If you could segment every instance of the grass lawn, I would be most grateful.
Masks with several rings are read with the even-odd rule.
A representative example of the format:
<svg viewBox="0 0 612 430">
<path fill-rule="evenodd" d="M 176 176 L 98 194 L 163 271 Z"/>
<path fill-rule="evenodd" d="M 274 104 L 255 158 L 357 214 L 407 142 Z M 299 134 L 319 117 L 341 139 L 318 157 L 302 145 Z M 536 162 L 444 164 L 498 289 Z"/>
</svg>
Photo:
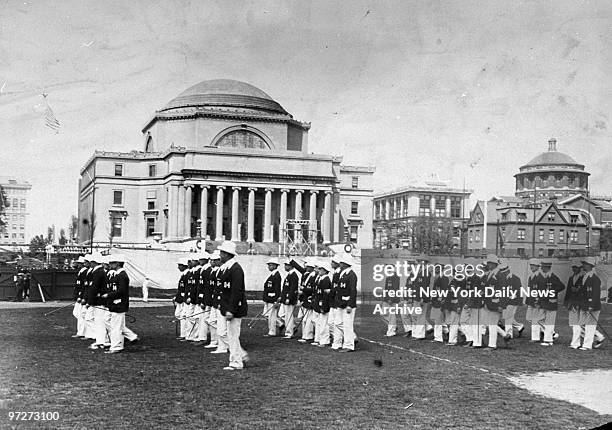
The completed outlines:
<svg viewBox="0 0 612 430">
<path fill-rule="evenodd" d="M 250 353 L 251 361 L 245 371 L 229 372 L 221 370 L 228 360 L 228 355 L 212 355 L 203 347 L 176 341 L 171 306 L 130 309 L 137 320 L 130 327 L 142 337 L 141 343 L 126 347 L 124 354 L 108 355 L 86 349 L 88 342 L 69 338 L 76 330 L 70 307 L 43 318 L 46 308 L 0 309 L 0 428 L 165 428 L 396 428 L 524 428 L 565 429 L 592 428 L 612 420 L 612 416 L 601 415 L 575 404 L 534 395 L 513 385 L 503 375 L 555 370 L 592 369 L 612 369 L 611 340 L 599 350 L 588 353 L 568 348 L 570 334 L 565 313 L 561 312 L 557 323 L 561 336 L 558 345 L 548 348 L 528 343 L 525 337 L 514 341 L 510 348 L 492 352 L 414 341 L 401 337 L 384 339 L 385 326 L 363 306 L 357 316 L 355 326 L 359 337 L 396 345 L 406 349 L 395 349 L 361 341 L 356 353 L 344 354 L 278 338 L 262 338 L 266 325 L 261 321 L 250 331 L 243 320 L 243 346 Z M 10 422 L 7 411 L 58 411 L 60 417 L 58 422 Z M 612 321 L 608 307 L 602 324 L 611 332 Z M 251 306 L 249 313 L 254 316 L 261 307 Z M 374 364 L 380 358 L 383 366 Z"/>
</svg>

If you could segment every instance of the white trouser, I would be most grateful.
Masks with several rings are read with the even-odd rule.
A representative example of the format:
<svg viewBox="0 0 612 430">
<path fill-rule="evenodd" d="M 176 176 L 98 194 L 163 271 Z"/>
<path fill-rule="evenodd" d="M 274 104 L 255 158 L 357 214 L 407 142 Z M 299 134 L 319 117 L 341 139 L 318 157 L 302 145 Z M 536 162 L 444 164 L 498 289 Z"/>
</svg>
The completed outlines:
<svg viewBox="0 0 612 430">
<path fill-rule="evenodd" d="M 413 302 L 413 307 L 421 307 L 421 313 L 417 315 L 416 313 L 413 317 L 414 321 L 412 328 L 412 339 L 424 339 L 426 336 L 426 326 L 427 322 L 426 317 L 426 308 L 422 302 Z"/>
<path fill-rule="evenodd" d="M 122 329 L 122 333 L 125 339 L 132 341 L 136 340 L 138 338 L 137 334 L 130 329 L 125 325 L 125 320 L 124 318 Z"/>
<path fill-rule="evenodd" d="M 513 329 L 520 330 L 524 328 L 523 324 L 517 322 L 515 318 L 515 314 L 517 309 L 517 305 L 509 305 L 502 311 L 502 317 L 504 320 L 505 330 L 507 334 L 513 337 Z"/>
<path fill-rule="evenodd" d="M 390 312 L 388 320 L 388 327 L 386 335 L 389 336 L 394 336 L 397 331 L 397 314 Z M 400 313 L 400 318 L 403 326 L 406 333 L 412 330 L 410 321 L 408 317 L 404 313 Z M 395 304 L 390 305 L 388 306 L 395 306 Z"/>
<path fill-rule="evenodd" d="M 453 345 L 457 343 L 459 329 L 459 325 L 460 317 L 459 313 L 453 310 L 446 310 L 445 313 L 445 321 L 449 328 L 449 332 L 448 343 L 449 344 Z"/>
<path fill-rule="evenodd" d="M 186 315 L 187 305 L 184 303 L 178 303 L 175 309 L 175 316 L 179 321 L 180 328 L 179 337 L 184 338 L 188 335 L 187 326 L 187 320 Z"/>
<path fill-rule="evenodd" d="M 580 323 L 580 310 L 575 307 L 571 307 L 568 312 L 568 322 L 572 330 L 572 339 L 569 347 L 575 348 L 579 348 L 581 345 L 581 339 L 582 335 Z"/>
<path fill-rule="evenodd" d="M 230 355 L 229 360 L 229 366 L 236 368 L 243 368 L 243 360 L 247 353 L 241 346 L 240 341 L 241 324 L 242 318 L 232 318 L 232 320 L 226 322 L 226 329 Z"/>
<path fill-rule="evenodd" d="M 124 340 L 123 329 L 125 326 L 125 313 L 108 312 L 105 319 L 105 328 L 110 334 L 110 351 L 119 351 L 124 349 Z"/>
<path fill-rule="evenodd" d="M 315 328 L 316 320 L 314 319 L 315 313 L 312 309 L 307 309 L 303 308 L 304 315 L 302 319 L 301 325 L 302 331 L 302 339 L 307 340 L 314 340 L 315 336 Z"/>
<path fill-rule="evenodd" d="M 109 345 L 110 341 L 109 340 L 107 331 L 106 326 L 106 321 L 108 310 L 104 309 L 100 307 L 94 307 L 94 317 L 95 343 L 97 345 Z"/>
<path fill-rule="evenodd" d="M 592 349 L 594 339 L 596 335 L 597 322 L 599 317 L 600 311 L 596 311 L 580 310 L 580 321 L 582 326 L 584 326 L 584 333 L 583 348 Z M 601 341 L 604 336 L 600 334 L 601 338 L 600 339 Z"/>
<path fill-rule="evenodd" d="M 316 313 L 315 341 L 321 345 L 330 345 L 330 335 L 329 330 L 330 330 L 328 322 L 330 313 Z"/>
<path fill-rule="evenodd" d="M 85 321 L 84 316 L 82 310 L 82 305 L 79 303 L 75 303 L 75 305 L 73 311 L 73 315 L 77 320 L 77 330 L 76 335 L 79 336 L 84 336 L 85 328 Z"/>
<path fill-rule="evenodd" d="M 191 341 L 195 341 L 198 339 L 199 331 L 199 327 L 200 315 L 193 315 L 201 311 L 202 311 L 200 307 L 194 304 L 185 304 L 185 310 L 184 312 L 186 317 L 186 339 Z"/>
<path fill-rule="evenodd" d="M 218 309 L 217 312 L 217 319 L 216 323 L 217 327 L 217 339 L 218 337 L 217 351 L 223 351 L 225 352 L 229 350 L 228 330 L 228 326 L 226 318 L 221 313 Z"/>
<path fill-rule="evenodd" d="M 470 325 L 472 309 L 464 307 L 461 311 L 459 318 L 459 328 L 466 338 L 466 342 L 470 342 L 473 341 L 473 331 Z"/>
<path fill-rule="evenodd" d="M 330 340 L 334 335 L 335 329 L 336 316 L 337 310 L 339 308 L 331 307 L 329 312 L 328 319 L 328 323 L 330 336 Z"/>
<path fill-rule="evenodd" d="M 268 335 L 272 336 L 276 336 L 279 323 L 278 314 L 280 308 L 273 303 L 264 303 L 263 315 L 266 315 L 268 323 Z"/>
<path fill-rule="evenodd" d="M 198 311 L 199 315 L 197 315 L 198 321 L 198 334 L 196 339 L 199 341 L 207 341 L 208 337 L 210 331 L 208 321 L 210 317 L 210 311 L 211 313 L 210 307 L 206 306 L 203 310 L 200 306 Z"/>
<path fill-rule="evenodd" d="M 336 313 L 334 337 L 332 348 L 337 349 L 341 348 L 345 349 L 354 350 L 355 333 L 354 335 L 353 325 L 356 309 L 352 309 L 350 313 L 348 312 L 346 308 L 342 309 L 339 308 Z"/>
<path fill-rule="evenodd" d="M 88 309 L 85 305 L 81 305 L 81 311 L 82 317 L 84 321 L 84 334 L 85 338 L 90 339 L 95 339 L 95 330 L 94 319 L 95 317 L 94 312 L 95 308 L 90 308 Z"/>
<path fill-rule="evenodd" d="M 544 318 L 542 323 L 544 328 L 544 342 L 553 342 L 553 337 L 555 328 L 555 324 L 557 311 L 544 310 Z"/>
<path fill-rule="evenodd" d="M 478 347 L 482 346 L 482 330 L 484 326 L 483 321 L 484 320 L 483 316 L 484 308 L 470 308 L 470 320 L 471 338 L 474 347 Z"/>
<path fill-rule="evenodd" d="M 211 337 L 210 344 L 212 346 L 217 346 L 218 344 L 217 324 L 218 316 L 219 311 L 215 308 L 211 306 L 207 321 L 208 323 L 207 325 L 210 332 L 210 339 Z"/>
<path fill-rule="evenodd" d="M 544 333 L 544 321 L 546 316 L 545 311 L 541 308 L 532 306 L 528 306 L 527 310 L 526 319 L 531 322 L 531 341 L 540 341 L 540 336 L 543 331 Z"/>
<path fill-rule="evenodd" d="M 284 314 L 285 335 L 290 337 L 293 335 L 295 327 L 295 320 L 293 314 L 295 305 L 289 305 L 283 304 L 282 306 Z"/>
</svg>

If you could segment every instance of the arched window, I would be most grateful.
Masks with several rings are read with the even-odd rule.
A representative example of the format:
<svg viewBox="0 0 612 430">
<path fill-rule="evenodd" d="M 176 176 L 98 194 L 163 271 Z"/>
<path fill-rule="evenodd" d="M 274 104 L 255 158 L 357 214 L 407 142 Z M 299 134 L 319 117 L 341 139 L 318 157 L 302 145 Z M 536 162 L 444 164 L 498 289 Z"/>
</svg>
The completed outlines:
<svg viewBox="0 0 612 430">
<path fill-rule="evenodd" d="M 248 129 L 238 129 L 236 130 L 230 131 L 219 138 L 213 146 L 231 148 L 258 149 L 270 149 L 270 146 L 262 136 Z"/>
</svg>

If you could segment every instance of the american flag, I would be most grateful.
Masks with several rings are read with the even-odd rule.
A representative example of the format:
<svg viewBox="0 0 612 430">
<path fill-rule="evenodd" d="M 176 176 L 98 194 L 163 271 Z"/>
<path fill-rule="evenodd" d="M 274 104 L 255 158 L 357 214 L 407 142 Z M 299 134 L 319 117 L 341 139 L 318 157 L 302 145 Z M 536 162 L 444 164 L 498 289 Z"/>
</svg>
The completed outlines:
<svg viewBox="0 0 612 430">
<path fill-rule="evenodd" d="M 51 108 L 48 103 L 47 98 L 47 94 L 43 93 L 42 95 L 45 100 L 46 107 L 45 112 L 45 125 L 53 130 L 58 134 L 61 127 L 60 123 L 55 116 Z"/>
</svg>

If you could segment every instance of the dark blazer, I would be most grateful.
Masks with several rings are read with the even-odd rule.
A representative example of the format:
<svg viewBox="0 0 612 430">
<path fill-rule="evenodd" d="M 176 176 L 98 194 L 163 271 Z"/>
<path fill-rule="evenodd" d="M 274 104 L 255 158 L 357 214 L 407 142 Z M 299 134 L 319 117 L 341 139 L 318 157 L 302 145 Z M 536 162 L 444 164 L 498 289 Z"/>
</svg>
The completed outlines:
<svg viewBox="0 0 612 430">
<path fill-rule="evenodd" d="M 507 306 L 507 297 L 498 297 L 491 294 L 491 291 L 498 292 L 503 291 L 505 287 L 506 277 L 498 271 L 490 276 L 484 277 L 485 292 L 490 293 L 484 297 L 484 306 L 491 311 L 500 312 Z"/>
<path fill-rule="evenodd" d="M 316 280 L 313 298 L 313 310 L 318 313 L 325 314 L 330 311 L 330 295 L 332 286 L 332 282 L 329 275 L 324 276 L 318 276 Z"/>
<path fill-rule="evenodd" d="M 592 311 L 597 311 L 601 310 L 601 302 L 600 298 L 601 292 L 601 281 L 599 277 L 594 273 L 590 276 L 584 276 L 581 290 L 582 302 L 581 309 L 587 311 L 594 310 Z"/>
<path fill-rule="evenodd" d="M 199 272 L 199 282 L 197 288 L 198 295 L 197 304 L 207 306 L 212 306 L 212 287 L 210 281 L 212 266 L 208 266 L 206 267 L 202 267 Z"/>
<path fill-rule="evenodd" d="M 336 300 L 337 292 L 339 284 L 340 269 L 333 269 L 331 280 L 332 287 L 329 295 L 330 305 L 331 308 L 336 308 Z"/>
<path fill-rule="evenodd" d="M 107 292 L 107 277 L 105 272 L 102 266 L 99 266 L 93 270 L 90 275 L 91 277 L 91 286 L 88 291 L 87 298 L 87 304 L 91 306 L 106 306 L 106 301 L 100 297 Z"/>
<path fill-rule="evenodd" d="M 266 303 L 273 303 L 277 302 L 281 295 L 281 276 L 277 269 L 274 272 L 270 274 L 264 283 L 263 294 L 262 300 Z"/>
<path fill-rule="evenodd" d="M 121 313 L 127 312 L 129 308 L 129 278 L 125 270 L 121 270 L 113 274 L 112 281 L 109 285 L 107 301 L 107 305 L 110 312 Z"/>
<path fill-rule="evenodd" d="M 186 275 L 186 279 L 185 292 L 186 293 L 185 300 L 190 299 L 191 304 L 198 304 L 198 291 L 199 283 L 200 279 L 199 270 L 195 270 L 192 268 L 187 271 Z"/>
<path fill-rule="evenodd" d="M 182 272 L 179 278 L 177 290 L 177 293 L 174 299 L 177 304 L 183 303 L 186 299 L 186 273 L 188 272 L 184 271 L 186 272 Z"/>
<path fill-rule="evenodd" d="M 244 273 L 242 268 L 238 262 L 234 262 L 230 268 L 221 268 L 219 280 L 221 284 L 221 291 L 220 310 L 221 314 L 225 316 L 227 312 L 231 312 L 235 318 L 241 318 L 247 315 L 248 308 L 246 299 Z"/>
<path fill-rule="evenodd" d="M 298 293 L 299 279 L 298 275 L 295 271 L 291 271 L 291 272 L 287 274 L 283 283 L 283 287 L 281 293 L 280 301 L 282 304 L 297 305 Z"/>
<path fill-rule="evenodd" d="M 550 276 L 544 278 L 545 282 L 544 285 L 544 289 L 548 292 L 548 296 L 542 297 L 540 300 L 540 307 L 546 310 L 553 311 L 557 310 L 558 306 L 558 294 L 565 289 L 565 285 L 563 283 L 556 274 L 550 272 Z"/>
<path fill-rule="evenodd" d="M 512 291 L 516 293 L 515 299 L 507 298 L 507 305 L 520 306 L 523 304 L 523 299 L 521 295 L 521 289 L 522 285 L 521 281 L 519 277 L 513 274 L 509 272 L 501 272 L 505 277 L 504 284 L 509 287 L 510 287 Z"/>
<path fill-rule="evenodd" d="M 580 271 L 575 280 L 574 279 L 576 275 L 572 273 L 569 278 L 567 284 L 564 300 L 564 306 L 568 308 L 568 309 L 577 308 L 580 306 L 582 299 L 580 296 L 580 291 L 582 287 L 583 275 Z"/>
<path fill-rule="evenodd" d="M 341 272 L 339 278 L 339 283 L 336 298 L 336 303 L 337 307 L 343 309 L 347 307 L 356 308 L 357 288 L 357 277 L 354 271 L 350 268 Z"/>
<path fill-rule="evenodd" d="M 484 283 L 483 278 L 475 275 L 475 274 L 466 278 L 466 284 L 465 289 L 469 292 L 470 296 L 465 300 L 465 306 L 471 309 L 481 309 L 484 305 L 484 294 L 478 298 L 477 293 L 480 292 L 484 293 Z"/>
<path fill-rule="evenodd" d="M 541 291 L 546 288 L 546 282 L 541 272 L 533 276 L 529 275 L 528 282 L 528 287 L 531 291 L 536 290 Z M 525 301 L 526 305 L 534 307 L 540 307 L 540 297 L 534 297 L 528 296 Z"/>
<path fill-rule="evenodd" d="M 299 295 L 298 300 L 302 302 L 302 306 L 306 309 L 312 309 L 312 297 L 314 292 L 315 282 L 317 275 L 313 270 L 312 272 L 305 273 L 302 275 L 301 288 L 301 292 Z"/>
<path fill-rule="evenodd" d="M 79 300 L 84 298 L 84 294 L 86 290 L 86 281 L 87 269 L 86 267 L 82 267 L 77 274 L 75 284 L 73 295 L 73 300 Z"/>
<path fill-rule="evenodd" d="M 385 278 L 385 284 L 384 291 L 387 292 L 393 291 L 398 292 L 400 289 L 400 278 L 395 274 Z M 385 295 L 384 302 L 392 304 L 399 303 L 401 299 L 397 295 L 397 293 L 394 293 L 395 297 L 390 297 L 389 295 Z"/>
</svg>

